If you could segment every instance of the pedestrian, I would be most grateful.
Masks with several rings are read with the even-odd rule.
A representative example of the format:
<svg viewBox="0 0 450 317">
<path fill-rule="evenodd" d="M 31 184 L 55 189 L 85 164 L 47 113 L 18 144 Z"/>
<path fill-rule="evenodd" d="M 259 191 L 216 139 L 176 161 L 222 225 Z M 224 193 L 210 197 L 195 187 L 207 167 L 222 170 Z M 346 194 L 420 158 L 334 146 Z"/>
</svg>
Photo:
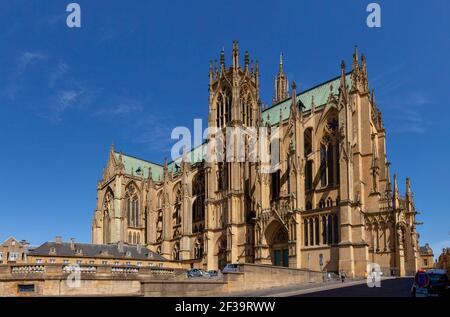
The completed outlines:
<svg viewBox="0 0 450 317">
<path fill-rule="evenodd" d="M 346 274 L 344 270 L 341 270 L 340 272 L 341 282 L 343 283 L 345 282 Z"/>
</svg>

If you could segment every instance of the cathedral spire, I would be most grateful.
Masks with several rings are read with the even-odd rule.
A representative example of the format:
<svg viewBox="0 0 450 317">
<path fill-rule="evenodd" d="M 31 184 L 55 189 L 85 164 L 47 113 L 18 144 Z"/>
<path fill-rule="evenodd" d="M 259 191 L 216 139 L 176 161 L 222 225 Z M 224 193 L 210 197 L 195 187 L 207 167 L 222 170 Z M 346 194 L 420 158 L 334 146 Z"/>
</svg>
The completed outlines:
<svg viewBox="0 0 450 317">
<path fill-rule="evenodd" d="M 411 195 L 410 180 L 408 176 L 406 179 L 406 191 L 405 196 L 408 201 L 411 201 Z"/>
<path fill-rule="evenodd" d="M 169 170 L 168 169 L 168 163 L 167 156 L 164 161 L 163 172 L 164 181 L 168 181 L 170 178 Z"/>
<path fill-rule="evenodd" d="M 222 48 L 220 55 L 220 73 L 222 73 L 222 71 L 225 71 L 225 55 L 224 48 Z"/>
<path fill-rule="evenodd" d="M 213 80 L 213 64 L 212 60 L 210 60 L 209 67 L 209 84 L 211 87 Z"/>
<path fill-rule="evenodd" d="M 249 66 L 249 54 L 247 50 L 245 52 L 245 71 L 248 72 Z"/>
<path fill-rule="evenodd" d="M 273 102 L 274 104 L 286 99 L 289 97 L 288 86 L 288 79 L 284 72 L 283 61 L 283 55 L 281 52 L 280 57 L 279 65 L 279 69 L 274 85 L 274 95 Z"/>
<path fill-rule="evenodd" d="M 233 69 L 237 70 L 239 67 L 239 56 L 238 41 L 233 41 L 232 58 L 232 63 Z"/>
</svg>

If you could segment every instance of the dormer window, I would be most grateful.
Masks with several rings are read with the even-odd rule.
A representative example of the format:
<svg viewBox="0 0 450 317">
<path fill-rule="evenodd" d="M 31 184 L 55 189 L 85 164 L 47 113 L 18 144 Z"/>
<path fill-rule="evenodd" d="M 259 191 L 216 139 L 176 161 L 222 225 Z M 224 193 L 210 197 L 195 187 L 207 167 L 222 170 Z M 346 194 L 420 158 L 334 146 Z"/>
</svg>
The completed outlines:
<svg viewBox="0 0 450 317">
<path fill-rule="evenodd" d="M 77 249 L 76 252 L 76 254 L 80 255 L 84 254 L 83 253 L 82 249 Z"/>
<path fill-rule="evenodd" d="M 55 247 L 51 247 L 49 252 L 52 254 L 56 254 L 56 248 Z"/>
<path fill-rule="evenodd" d="M 129 251 L 126 252 L 126 257 L 131 257 L 131 252 Z"/>
</svg>

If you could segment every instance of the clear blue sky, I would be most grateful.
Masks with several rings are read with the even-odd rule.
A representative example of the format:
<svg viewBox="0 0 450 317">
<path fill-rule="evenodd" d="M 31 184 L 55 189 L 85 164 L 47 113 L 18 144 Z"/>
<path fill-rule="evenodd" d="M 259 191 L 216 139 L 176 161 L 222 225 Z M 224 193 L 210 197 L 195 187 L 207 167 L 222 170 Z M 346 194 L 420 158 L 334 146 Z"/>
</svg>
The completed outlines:
<svg viewBox="0 0 450 317">
<path fill-rule="evenodd" d="M 398 174 L 402 193 L 405 177 L 410 176 L 420 220 L 421 243 L 429 242 L 438 254 L 443 246 L 450 246 L 450 166 L 450 129 L 449 124 L 450 110 L 450 4 L 447 0 L 421 1 L 381 1 L 382 27 L 378 29 L 367 28 L 366 23 L 368 1 L 343 0 L 339 1 L 223 1 L 218 4 L 214 1 L 98 1 L 78 0 L 82 10 L 82 29 L 70 29 L 65 25 L 67 1 L 18 0 L 0 2 L 0 21 L 0 241 L 12 235 L 36 245 L 60 235 L 67 239 L 74 237 L 79 241 L 90 241 L 91 220 L 96 201 L 96 185 L 107 159 L 109 147 L 114 139 L 117 150 L 161 163 L 171 147 L 170 132 L 174 126 L 192 126 L 194 118 L 207 118 L 208 61 L 218 59 L 220 48 L 225 47 L 229 63 L 232 40 L 237 38 L 242 52 L 248 48 L 252 58 L 260 61 L 261 96 L 266 103 L 270 103 L 280 51 L 284 52 L 286 69 L 290 80 L 296 79 L 300 91 L 338 75 L 341 58 L 351 65 L 351 57 L 355 43 L 366 54 L 371 87 L 375 88 L 378 104 L 383 113 L 388 135 L 388 157 L 392 164 L 391 171 Z"/>
</svg>

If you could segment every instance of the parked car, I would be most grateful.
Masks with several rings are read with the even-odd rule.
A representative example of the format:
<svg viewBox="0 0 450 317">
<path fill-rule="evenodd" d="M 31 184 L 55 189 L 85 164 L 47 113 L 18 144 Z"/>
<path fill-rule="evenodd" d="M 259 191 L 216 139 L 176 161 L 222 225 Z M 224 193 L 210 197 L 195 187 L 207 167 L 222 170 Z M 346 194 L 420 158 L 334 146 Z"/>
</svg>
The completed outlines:
<svg viewBox="0 0 450 317">
<path fill-rule="evenodd" d="M 222 271 L 223 273 L 238 272 L 240 271 L 240 265 L 238 264 L 226 264 L 226 265 Z"/>
<path fill-rule="evenodd" d="M 210 270 L 206 272 L 206 275 L 209 277 L 217 277 L 219 275 L 219 271 L 215 270 Z"/>
<path fill-rule="evenodd" d="M 190 278 L 200 277 L 204 276 L 204 272 L 203 271 L 199 269 L 194 268 L 187 271 L 187 277 Z"/>
<path fill-rule="evenodd" d="M 449 283 L 449 279 L 445 270 L 432 269 L 425 271 L 418 271 L 415 276 L 413 284 L 411 290 L 411 297 L 446 297 L 450 295 Z"/>
</svg>

